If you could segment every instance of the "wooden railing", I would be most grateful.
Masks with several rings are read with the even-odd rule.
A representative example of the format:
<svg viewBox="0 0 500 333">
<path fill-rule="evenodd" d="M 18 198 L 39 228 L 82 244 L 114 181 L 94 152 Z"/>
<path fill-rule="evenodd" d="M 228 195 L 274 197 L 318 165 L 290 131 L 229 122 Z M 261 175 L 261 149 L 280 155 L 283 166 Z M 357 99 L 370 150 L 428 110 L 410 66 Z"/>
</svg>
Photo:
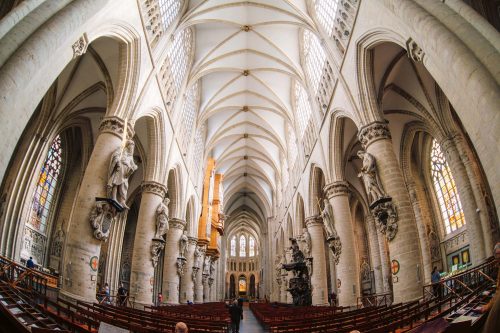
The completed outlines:
<svg viewBox="0 0 500 333">
<path fill-rule="evenodd" d="M 41 272 L 37 270 L 28 268 L 6 257 L 0 256 L 0 278 L 15 287 L 21 287 L 28 290 L 33 290 L 43 295 L 47 295 L 47 287 L 52 288 L 57 288 L 57 277 Z"/>
<path fill-rule="evenodd" d="M 485 262 L 480 265 L 457 274 L 441 280 L 438 283 L 423 285 L 423 299 L 428 300 L 434 298 L 449 298 L 459 300 L 469 294 L 479 285 L 486 281 L 495 282 L 497 273 L 497 265 L 492 256 Z"/>
</svg>

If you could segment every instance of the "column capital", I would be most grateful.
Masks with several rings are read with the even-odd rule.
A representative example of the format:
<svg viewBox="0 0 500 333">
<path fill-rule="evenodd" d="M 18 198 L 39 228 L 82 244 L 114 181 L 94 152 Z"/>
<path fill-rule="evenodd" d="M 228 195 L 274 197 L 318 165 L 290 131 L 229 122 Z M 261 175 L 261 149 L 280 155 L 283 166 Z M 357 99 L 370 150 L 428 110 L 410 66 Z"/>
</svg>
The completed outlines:
<svg viewBox="0 0 500 333">
<path fill-rule="evenodd" d="M 323 222 L 321 217 L 318 215 L 312 215 L 314 216 L 306 217 L 305 220 L 306 227 L 321 226 L 321 227 L 323 226 Z"/>
<path fill-rule="evenodd" d="M 159 183 L 154 181 L 143 181 L 141 185 L 141 189 L 143 193 L 152 193 L 164 198 L 167 192 L 167 187 L 162 184 Z"/>
<path fill-rule="evenodd" d="M 108 117 L 104 117 L 100 125 L 99 129 L 101 133 L 109 133 L 117 136 L 122 139 L 125 127 L 125 121 L 119 117 L 113 116 Z M 133 130 L 132 126 L 127 126 L 127 137 L 132 138 L 134 134 L 134 130 Z"/>
<path fill-rule="evenodd" d="M 376 121 L 371 123 L 360 128 L 358 135 L 358 137 L 365 150 L 371 143 L 383 139 L 391 139 L 391 135 L 386 121 Z"/>
<path fill-rule="evenodd" d="M 193 245 L 197 245 L 198 240 L 197 238 L 188 236 L 188 244 Z"/>
<path fill-rule="evenodd" d="M 333 182 L 328 184 L 324 186 L 323 190 L 326 194 L 328 198 L 329 199 L 330 199 L 336 196 L 347 196 L 349 193 L 349 183 L 345 181 L 335 181 Z"/>
<path fill-rule="evenodd" d="M 186 222 L 187 221 L 176 218 L 169 218 L 169 227 L 172 228 L 183 230 L 185 230 L 184 229 L 186 225 Z"/>
</svg>

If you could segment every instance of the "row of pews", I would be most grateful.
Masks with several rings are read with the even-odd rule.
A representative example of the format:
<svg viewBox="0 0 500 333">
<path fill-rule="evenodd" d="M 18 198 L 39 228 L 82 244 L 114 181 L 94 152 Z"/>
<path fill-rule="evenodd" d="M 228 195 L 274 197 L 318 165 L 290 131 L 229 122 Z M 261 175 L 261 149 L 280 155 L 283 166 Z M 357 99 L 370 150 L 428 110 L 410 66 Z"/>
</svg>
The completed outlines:
<svg viewBox="0 0 500 333">
<path fill-rule="evenodd" d="M 443 327 L 449 327 L 450 330 L 457 326 L 473 331 L 478 329 L 485 317 L 481 310 L 482 306 L 490 301 L 496 291 L 496 281 L 498 268 L 494 260 L 490 259 L 481 265 L 455 276 L 440 281 L 439 285 L 441 290 L 438 296 L 429 297 L 429 290 L 433 290 L 432 285 L 424 286 L 422 298 L 414 301 L 396 304 L 382 304 L 374 299 L 367 306 L 351 310 L 339 307 L 291 307 L 285 304 L 255 303 L 250 304 L 250 308 L 258 320 L 272 333 L 333 332 L 349 332 L 356 330 L 365 333 L 408 332 L 437 332 L 430 324 L 435 323 Z"/>
</svg>

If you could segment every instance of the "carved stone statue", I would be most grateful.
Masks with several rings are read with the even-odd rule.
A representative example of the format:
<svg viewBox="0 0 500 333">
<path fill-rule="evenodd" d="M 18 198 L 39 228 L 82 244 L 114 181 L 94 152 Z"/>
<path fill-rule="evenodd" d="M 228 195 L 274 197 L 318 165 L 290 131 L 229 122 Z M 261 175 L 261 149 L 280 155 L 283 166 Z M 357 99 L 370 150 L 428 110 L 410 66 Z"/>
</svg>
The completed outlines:
<svg viewBox="0 0 500 333">
<path fill-rule="evenodd" d="M 199 268 L 197 269 L 202 268 L 202 262 L 205 251 L 203 247 L 201 246 L 196 246 L 194 254 L 194 259 L 195 257 L 194 263 L 194 267 Z"/>
<path fill-rule="evenodd" d="M 281 280 L 282 262 L 282 256 L 278 254 L 276 257 L 275 262 L 275 277 L 278 284 L 281 284 Z"/>
<path fill-rule="evenodd" d="M 187 232 L 185 229 L 179 241 L 179 257 L 184 258 L 188 242 L 188 239 Z"/>
<path fill-rule="evenodd" d="M 327 199 L 324 199 L 324 208 L 322 212 L 321 211 L 321 215 L 327 236 L 327 240 L 337 234 L 334 227 L 334 223 L 333 210 L 332 206 Z"/>
<path fill-rule="evenodd" d="M 157 265 L 160 253 L 163 249 L 164 247 L 164 242 L 160 239 L 153 239 L 151 246 L 151 252 L 153 268 L 154 267 L 158 266 Z"/>
<path fill-rule="evenodd" d="M 62 226 L 61 226 L 54 236 L 54 241 L 53 239 L 52 246 L 51 255 L 52 255 L 56 257 L 61 257 L 62 250 L 65 236 L 63 229 L 62 231 Z"/>
<path fill-rule="evenodd" d="M 96 239 L 106 241 L 109 236 L 110 228 L 113 221 L 117 213 L 116 208 L 112 205 L 105 201 L 97 201 L 92 208 L 89 219 L 92 227 L 94 230 L 94 236 Z"/>
<path fill-rule="evenodd" d="M 398 218 L 396 206 L 390 201 L 386 201 L 388 202 L 383 202 L 377 205 L 372 209 L 372 213 L 375 219 L 376 224 L 378 228 L 381 233 L 386 235 L 387 239 L 390 241 L 394 238 L 397 232 L 398 228 L 398 223 L 397 225 Z"/>
<path fill-rule="evenodd" d="M 128 179 L 137 168 L 137 166 L 133 160 L 134 142 L 131 140 L 127 140 L 125 147 L 123 149 L 120 147 L 115 150 L 111 157 L 108 173 L 107 194 L 108 198 L 118 202 L 122 207 L 128 208 L 126 205 L 126 200 L 128 188 Z"/>
<path fill-rule="evenodd" d="M 358 177 L 362 178 L 368 197 L 370 204 L 374 203 L 380 199 L 387 197 L 383 190 L 380 180 L 378 176 L 376 166 L 376 162 L 374 156 L 365 151 L 360 150 L 357 154 L 362 161 L 362 166 L 361 171 L 358 175 Z"/>
<path fill-rule="evenodd" d="M 303 232 L 301 236 L 300 235 L 300 240 L 303 244 L 303 252 L 306 258 L 310 257 L 311 255 L 311 251 L 312 247 L 311 238 L 310 234 L 307 228 L 303 228 Z"/>
<path fill-rule="evenodd" d="M 210 275 L 210 263 L 211 259 L 210 256 L 205 256 L 205 258 L 203 268 L 203 275 Z"/>
<path fill-rule="evenodd" d="M 332 254 L 335 264 L 338 265 L 340 258 L 340 257 L 342 250 L 342 244 L 340 238 L 336 232 L 335 233 L 335 234 L 327 240 L 328 244 L 329 247 L 332 252 Z"/>
<path fill-rule="evenodd" d="M 156 210 L 156 231 L 155 236 L 154 238 L 158 239 L 162 239 L 164 235 L 168 232 L 169 228 L 168 217 L 169 212 L 168 205 L 170 201 L 166 196 L 165 199 L 158 206 Z"/>
</svg>

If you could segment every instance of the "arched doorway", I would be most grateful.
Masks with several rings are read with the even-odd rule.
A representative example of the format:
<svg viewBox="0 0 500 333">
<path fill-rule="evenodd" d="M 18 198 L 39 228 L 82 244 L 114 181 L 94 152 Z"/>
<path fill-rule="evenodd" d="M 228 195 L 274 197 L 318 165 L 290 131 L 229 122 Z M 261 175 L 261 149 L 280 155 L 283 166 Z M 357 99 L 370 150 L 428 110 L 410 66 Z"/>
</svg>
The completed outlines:
<svg viewBox="0 0 500 333">
<path fill-rule="evenodd" d="M 244 297 L 247 296 L 247 280 L 245 276 L 244 275 L 240 275 L 238 281 L 238 294 L 240 297 Z"/>
</svg>

